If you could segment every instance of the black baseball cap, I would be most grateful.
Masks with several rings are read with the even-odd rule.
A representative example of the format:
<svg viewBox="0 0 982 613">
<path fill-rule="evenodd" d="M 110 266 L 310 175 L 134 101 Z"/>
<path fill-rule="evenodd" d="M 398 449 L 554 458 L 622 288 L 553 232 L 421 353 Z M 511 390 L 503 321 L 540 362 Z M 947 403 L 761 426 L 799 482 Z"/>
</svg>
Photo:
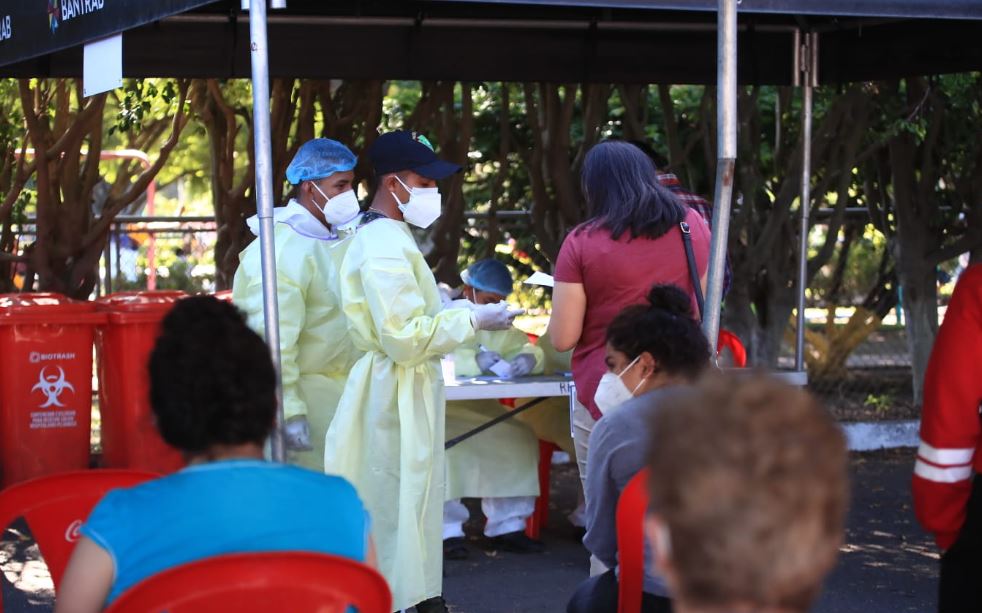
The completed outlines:
<svg viewBox="0 0 982 613">
<path fill-rule="evenodd" d="M 382 134 L 374 141 L 369 150 L 369 154 L 376 176 L 409 170 L 429 179 L 440 180 L 460 171 L 462 166 L 439 159 L 428 139 L 423 135 L 413 131 L 398 130 Z"/>
</svg>

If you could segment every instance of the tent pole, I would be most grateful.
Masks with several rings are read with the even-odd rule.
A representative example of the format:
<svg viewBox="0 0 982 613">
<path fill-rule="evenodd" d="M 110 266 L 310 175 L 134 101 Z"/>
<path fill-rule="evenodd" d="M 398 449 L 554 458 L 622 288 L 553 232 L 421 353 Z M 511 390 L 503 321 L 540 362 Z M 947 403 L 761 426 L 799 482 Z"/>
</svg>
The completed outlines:
<svg viewBox="0 0 982 613">
<path fill-rule="evenodd" d="M 799 53 L 802 91 L 802 151 L 799 255 L 798 269 L 795 356 L 795 370 L 800 372 L 805 370 L 804 356 L 805 340 L 805 293 L 808 276 L 808 241 L 810 210 L 810 197 L 813 109 L 813 89 L 816 79 L 817 57 L 817 33 L 807 33 L 804 37 L 804 46 Z"/>
<path fill-rule="evenodd" d="M 716 348 L 720 323 L 723 277 L 728 237 L 736 155 L 737 122 L 737 75 L 736 70 L 737 48 L 737 23 L 736 10 L 737 0 L 719 0 L 718 21 L 717 98 L 717 141 L 718 145 L 711 246 L 703 328 L 711 347 Z"/>
<path fill-rule="evenodd" d="M 270 440 L 271 457 L 274 461 L 281 462 L 285 459 L 282 430 L 283 420 L 282 391 L 280 381 L 280 342 L 276 276 L 275 247 L 273 228 L 271 138 L 267 34 L 266 0 L 252 0 L 249 15 L 251 50 L 256 194 L 260 245 L 265 333 L 277 375 L 277 403 L 276 426 Z"/>
<path fill-rule="evenodd" d="M 113 230 L 113 225 L 111 222 L 110 227 L 109 237 L 106 243 L 105 251 L 104 255 L 105 259 L 105 271 L 104 290 L 106 296 L 112 294 L 113 274 L 112 260 Z M 117 226 L 115 232 L 119 231 Z M 117 260 L 118 258 L 118 250 L 117 252 Z"/>
</svg>

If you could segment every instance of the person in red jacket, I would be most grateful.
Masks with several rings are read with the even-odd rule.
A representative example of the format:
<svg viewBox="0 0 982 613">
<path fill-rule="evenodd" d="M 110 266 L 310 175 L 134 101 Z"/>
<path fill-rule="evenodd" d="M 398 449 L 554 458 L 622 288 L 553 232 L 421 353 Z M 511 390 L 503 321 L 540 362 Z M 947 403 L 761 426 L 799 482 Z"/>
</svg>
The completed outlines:
<svg viewBox="0 0 982 613">
<path fill-rule="evenodd" d="M 982 264 L 970 266 L 961 276 L 956 286 L 931 354 L 926 373 L 919 446 L 912 484 L 915 513 L 922 527 L 933 534 L 939 547 L 943 550 L 939 591 L 939 612 L 982 611 L 982 480 L 974 476 L 982 470 L 982 425 L 979 420 L 982 401 L 982 366 L 978 357 L 982 343 Z"/>
</svg>

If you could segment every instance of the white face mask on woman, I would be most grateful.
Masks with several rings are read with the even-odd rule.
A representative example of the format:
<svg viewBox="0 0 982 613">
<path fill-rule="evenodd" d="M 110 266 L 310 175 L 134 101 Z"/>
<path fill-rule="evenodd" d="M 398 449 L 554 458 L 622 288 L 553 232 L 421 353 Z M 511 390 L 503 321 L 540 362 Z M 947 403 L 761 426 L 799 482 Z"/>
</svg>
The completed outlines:
<svg viewBox="0 0 982 613">
<path fill-rule="evenodd" d="M 343 225 L 352 221 L 360 212 L 360 207 L 357 198 L 353 189 L 348 190 L 337 195 L 333 198 L 328 198 L 327 196 L 315 182 L 312 182 L 313 187 L 318 191 L 325 200 L 325 204 L 321 209 L 327 222 L 332 226 L 336 226 Z"/>
<path fill-rule="evenodd" d="M 402 204 L 394 192 L 390 192 L 397 203 L 399 209 L 402 213 L 406 222 L 423 229 L 429 227 L 440 215 L 442 211 L 441 204 L 441 197 L 438 188 L 409 187 L 397 176 L 395 177 L 410 194 L 409 202 Z"/>
<path fill-rule="evenodd" d="M 639 354 L 633 361 L 618 374 L 610 372 L 603 374 L 594 397 L 594 401 L 601 413 L 605 415 L 617 409 L 620 405 L 634 397 L 634 393 L 638 390 L 648 377 L 644 378 L 635 386 L 634 390 L 628 390 L 621 377 L 637 363 L 641 356 Z"/>
</svg>

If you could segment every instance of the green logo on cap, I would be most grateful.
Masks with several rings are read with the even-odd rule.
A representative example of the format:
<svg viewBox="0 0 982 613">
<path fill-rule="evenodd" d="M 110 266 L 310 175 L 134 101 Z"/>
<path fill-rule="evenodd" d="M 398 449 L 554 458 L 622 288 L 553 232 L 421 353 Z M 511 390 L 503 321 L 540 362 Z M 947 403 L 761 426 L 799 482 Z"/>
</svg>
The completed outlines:
<svg viewBox="0 0 982 613">
<path fill-rule="evenodd" d="M 412 136 L 414 140 L 424 145 L 432 151 L 436 152 L 435 151 L 433 146 L 427 138 L 423 135 L 413 131 Z"/>
</svg>

